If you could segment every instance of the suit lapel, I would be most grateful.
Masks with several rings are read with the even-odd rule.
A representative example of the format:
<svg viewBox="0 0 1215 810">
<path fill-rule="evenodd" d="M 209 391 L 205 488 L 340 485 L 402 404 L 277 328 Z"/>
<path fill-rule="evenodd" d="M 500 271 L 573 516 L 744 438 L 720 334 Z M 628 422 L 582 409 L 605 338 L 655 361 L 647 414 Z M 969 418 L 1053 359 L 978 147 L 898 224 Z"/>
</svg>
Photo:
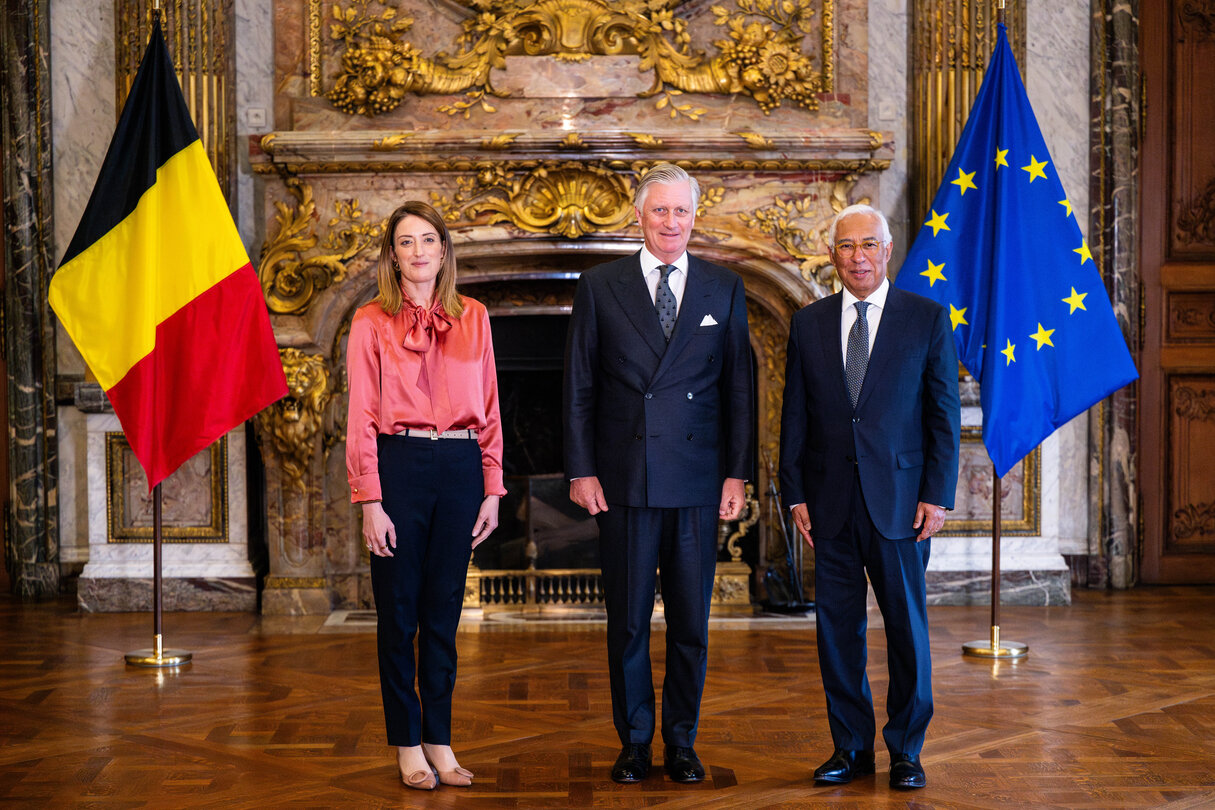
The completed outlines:
<svg viewBox="0 0 1215 810">
<path fill-rule="evenodd" d="M 652 378 L 656 379 L 666 371 L 686 347 L 706 314 L 710 314 L 712 303 L 719 285 L 716 279 L 707 274 L 702 267 L 699 260 L 689 255 L 688 271 L 684 291 L 672 337 Z M 661 327 L 658 332 L 661 339 Z M 727 326 L 722 322 L 722 329 Z"/>
<path fill-rule="evenodd" d="M 667 344 L 660 325 L 655 308 L 640 268 L 639 251 L 630 262 L 625 263 L 611 286 L 626 316 L 643 338 L 657 358 L 662 358 L 667 350 Z"/>
<path fill-rule="evenodd" d="M 818 342 L 823 355 L 823 368 L 827 370 L 828 377 L 832 382 L 832 386 L 845 403 L 849 404 L 846 384 L 844 359 L 842 354 L 841 339 L 842 293 L 836 293 L 830 300 L 830 306 L 825 307 L 818 323 Z"/>
</svg>

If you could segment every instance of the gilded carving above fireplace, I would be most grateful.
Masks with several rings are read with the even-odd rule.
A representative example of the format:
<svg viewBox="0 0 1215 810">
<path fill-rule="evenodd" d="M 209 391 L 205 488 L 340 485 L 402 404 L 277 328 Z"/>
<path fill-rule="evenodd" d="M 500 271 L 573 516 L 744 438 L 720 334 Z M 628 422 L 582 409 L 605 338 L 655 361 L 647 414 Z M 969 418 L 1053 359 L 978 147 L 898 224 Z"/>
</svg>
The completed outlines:
<svg viewBox="0 0 1215 810">
<path fill-rule="evenodd" d="M 504 69 L 509 56 L 548 56 L 564 62 L 582 62 L 597 56 L 636 55 L 638 72 L 650 74 L 651 86 L 636 93 L 641 98 L 657 97 L 653 108 L 672 119 L 700 120 L 707 110 L 681 97 L 685 93 L 743 96 L 752 99 L 765 114 L 785 102 L 812 111 L 819 108 L 819 95 L 834 91 L 834 0 L 734 0 L 734 4 L 711 6 L 712 23 L 726 35 L 712 41 L 713 56 L 693 47 L 688 18 L 680 13 L 683 0 L 478 0 L 462 3 L 472 13 L 462 21 L 459 34 L 431 57 L 409 39 L 416 20 L 394 5 L 373 0 L 341 0 L 322 13 L 322 0 L 310 0 L 312 95 L 325 95 L 337 108 L 350 115 L 377 116 L 397 108 L 408 95 L 465 95 L 437 109 L 448 115 L 469 118 L 473 112 L 497 113 L 490 99 L 512 95 L 510 91 L 494 85 L 493 71 Z M 340 65 L 334 82 L 323 91 L 324 60 L 322 40 L 327 38 Z M 815 41 L 808 50 L 805 39 Z"/>
</svg>

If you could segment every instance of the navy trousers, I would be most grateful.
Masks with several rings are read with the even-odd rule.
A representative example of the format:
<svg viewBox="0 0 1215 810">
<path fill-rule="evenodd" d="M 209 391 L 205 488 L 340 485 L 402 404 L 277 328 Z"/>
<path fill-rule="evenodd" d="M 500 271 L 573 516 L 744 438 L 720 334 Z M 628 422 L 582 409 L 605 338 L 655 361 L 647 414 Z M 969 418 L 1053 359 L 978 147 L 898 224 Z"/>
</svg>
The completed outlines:
<svg viewBox="0 0 1215 810">
<path fill-rule="evenodd" d="M 388 745 L 450 744 L 452 695 L 454 690 L 457 658 L 455 639 L 463 602 L 473 529 L 484 493 L 480 448 L 476 440 L 441 439 L 380 435 L 378 453 L 383 506 L 397 533 L 392 557 L 371 556 L 371 578 L 377 614 L 377 645 Z"/>
<path fill-rule="evenodd" d="M 875 736 L 875 715 L 866 669 L 867 658 L 866 571 L 884 620 L 890 681 L 887 697 L 888 721 L 882 733 L 889 752 L 919 756 L 933 711 L 930 650 L 927 620 L 925 575 L 930 553 L 930 539 L 917 543 L 914 538 L 886 539 L 875 529 L 866 508 L 858 477 L 854 477 L 846 523 L 837 537 L 815 538 L 815 566 L 817 645 L 831 733 L 835 747 L 852 750 L 872 750 Z"/>
<path fill-rule="evenodd" d="M 608 619 L 608 657 L 614 724 L 622 743 L 651 743 L 655 728 L 655 702 L 650 656 L 650 625 L 654 603 L 656 571 L 661 571 L 661 586 L 666 626 L 666 671 L 662 693 L 662 738 L 667 745 L 691 747 L 694 743 L 707 666 L 708 620 L 716 565 L 718 506 L 654 508 L 611 505 L 608 511 L 598 514 L 602 576 Z"/>
</svg>

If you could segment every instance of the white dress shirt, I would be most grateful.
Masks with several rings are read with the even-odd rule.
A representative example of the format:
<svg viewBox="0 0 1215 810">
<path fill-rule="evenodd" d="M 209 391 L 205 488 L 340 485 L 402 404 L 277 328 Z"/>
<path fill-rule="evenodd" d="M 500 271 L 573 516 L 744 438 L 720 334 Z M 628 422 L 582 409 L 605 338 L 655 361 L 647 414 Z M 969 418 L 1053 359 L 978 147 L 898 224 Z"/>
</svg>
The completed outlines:
<svg viewBox="0 0 1215 810">
<path fill-rule="evenodd" d="M 882 284 L 863 301 L 872 305 L 868 308 L 866 319 L 868 324 L 869 352 L 871 354 L 890 286 L 889 278 L 883 280 Z M 858 313 L 855 304 L 859 299 L 845 288 L 842 293 L 841 342 L 841 348 L 845 364 L 847 360 L 847 347 L 849 333 L 856 321 Z"/>
<path fill-rule="evenodd" d="M 641 249 L 640 262 L 643 275 L 649 291 L 651 301 L 656 301 L 657 289 L 661 276 L 660 265 L 667 264 L 656 257 L 643 245 Z M 673 264 L 676 269 L 672 271 L 668 277 L 668 283 L 676 303 L 676 314 L 679 310 L 687 280 L 688 256 L 686 250 Z"/>
</svg>

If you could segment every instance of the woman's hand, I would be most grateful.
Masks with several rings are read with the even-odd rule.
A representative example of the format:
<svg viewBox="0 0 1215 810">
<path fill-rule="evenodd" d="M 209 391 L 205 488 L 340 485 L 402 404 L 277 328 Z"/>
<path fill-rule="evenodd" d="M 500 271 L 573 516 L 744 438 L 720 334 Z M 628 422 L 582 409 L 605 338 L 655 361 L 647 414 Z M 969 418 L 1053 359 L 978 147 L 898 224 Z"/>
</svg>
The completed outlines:
<svg viewBox="0 0 1215 810">
<path fill-rule="evenodd" d="M 472 532 L 473 537 L 472 544 L 473 549 L 483 542 L 498 525 L 498 513 L 500 496 L 496 495 L 487 495 L 480 508 Z"/>
<path fill-rule="evenodd" d="M 386 557 L 393 557 L 390 548 L 395 549 L 396 545 L 396 538 L 395 527 L 379 501 L 363 503 L 363 519 L 362 532 L 365 544 L 370 553 L 377 556 Z"/>
</svg>

